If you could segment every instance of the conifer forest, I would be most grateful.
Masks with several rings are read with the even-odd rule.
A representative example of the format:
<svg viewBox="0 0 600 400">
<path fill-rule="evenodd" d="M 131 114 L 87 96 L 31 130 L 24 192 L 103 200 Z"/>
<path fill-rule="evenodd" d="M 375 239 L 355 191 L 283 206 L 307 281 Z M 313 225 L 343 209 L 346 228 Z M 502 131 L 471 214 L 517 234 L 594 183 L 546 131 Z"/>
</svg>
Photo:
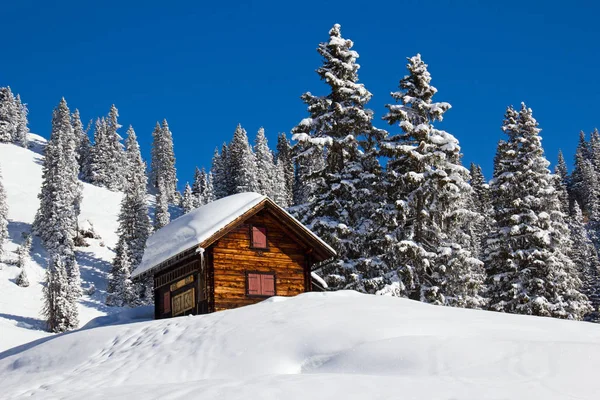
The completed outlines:
<svg viewBox="0 0 600 400">
<path fill-rule="evenodd" d="M 437 88 L 420 53 L 406 58 L 406 71 L 398 71 L 399 82 L 390 82 L 385 115 L 375 116 L 369 105 L 372 95 L 359 79 L 358 53 L 336 23 L 317 47 L 323 62 L 317 66 L 314 88 L 327 86 L 319 96 L 307 90 L 299 99 L 307 107 L 289 134 L 279 132 L 276 143 L 269 143 L 264 128 L 250 135 L 241 124 L 234 127 L 228 143 L 201 143 L 215 148 L 211 164 L 195 168 L 193 182 L 178 182 L 175 149 L 199 143 L 175 143 L 167 120 L 158 121 L 152 132 L 138 132 L 120 125 L 118 107 L 107 105 L 107 114 L 88 122 L 62 98 L 52 113 L 52 128 L 43 158 L 43 183 L 39 191 L 40 205 L 30 232 L 18 252 L 18 262 L 26 262 L 34 235 L 48 251 L 43 313 L 51 332 L 63 332 L 78 327 L 77 300 L 82 294 L 79 267 L 74 255 L 85 231 L 78 223 L 82 194 L 81 181 L 123 193 L 118 220 L 118 239 L 107 288 L 107 306 L 135 306 L 152 302 L 152 281 L 131 281 L 131 273 L 141 262 L 148 236 L 176 217 L 215 200 L 238 193 L 257 192 L 271 198 L 335 249 L 339 257 L 316 270 L 331 290 L 349 289 L 369 294 L 403 297 L 436 305 L 597 322 L 600 318 L 600 131 L 580 132 L 576 154 L 545 155 L 541 140 L 541 124 L 526 103 L 510 105 L 498 117 L 498 142 L 491 173 L 485 177 L 479 164 L 463 165 L 459 137 L 437 127 L 452 106 Z M 28 107 L 9 86 L 0 88 L 0 142 L 28 147 Z M 7 235 L 8 206 L 0 174 L 0 258 Z M 151 160 L 144 160 L 136 136 L 152 134 Z M 25 267 L 16 284 L 30 285 Z"/>
</svg>

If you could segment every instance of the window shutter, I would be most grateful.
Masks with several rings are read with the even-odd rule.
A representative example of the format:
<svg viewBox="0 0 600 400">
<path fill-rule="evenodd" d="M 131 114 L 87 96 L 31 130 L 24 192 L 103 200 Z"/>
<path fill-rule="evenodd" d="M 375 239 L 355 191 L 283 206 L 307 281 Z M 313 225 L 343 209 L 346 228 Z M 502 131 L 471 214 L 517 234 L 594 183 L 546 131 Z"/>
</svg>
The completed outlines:
<svg viewBox="0 0 600 400">
<path fill-rule="evenodd" d="M 170 292 L 168 291 L 164 293 L 163 298 L 163 313 L 169 313 L 171 310 L 171 305 Z"/>
<path fill-rule="evenodd" d="M 252 247 L 262 249 L 268 248 L 267 247 L 266 227 L 259 227 L 253 226 L 252 229 Z"/>
<path fill-rule="evenodd" d="M 268 274 L 261 274 L 261 283 L 262 293 L 260 294 L 267 296 L 271 296 L 275 295 L 275 286 L 274 275 Z"/>
<path fill-rule="evenodd" d="M 261 285 L 260 274 L 250 273 L 247 275 L 248 293 L 250 295 L 260 295 L 261 293 Z"/>
</svg>

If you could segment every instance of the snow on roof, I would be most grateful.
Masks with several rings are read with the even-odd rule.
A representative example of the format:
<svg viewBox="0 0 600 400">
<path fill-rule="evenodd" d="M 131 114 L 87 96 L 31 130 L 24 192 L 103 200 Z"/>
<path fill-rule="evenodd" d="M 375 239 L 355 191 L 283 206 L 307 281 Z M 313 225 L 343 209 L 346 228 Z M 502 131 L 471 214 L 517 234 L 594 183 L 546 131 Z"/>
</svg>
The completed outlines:
<svg viewBox="0 0 600 400">
<path fill-rule="evenodd" d="M 237 194 L 223 198 L 202 206 L 174 220 L 150 236 L 146 243 L 146 247 L 141 264 L 132 272 L 132 277 L 138 276 L 152 269 L 159 264 L 178 254 L 204 242 L 226 226 L 259 204 L 268 199 L 266 196 L 257 193 L 250 192 Z M 334 250 L 328 245 L 284 210 L 273 202 L 280 210 L 284 212 L 308 233 L 334 254 Z"/>
</svg>

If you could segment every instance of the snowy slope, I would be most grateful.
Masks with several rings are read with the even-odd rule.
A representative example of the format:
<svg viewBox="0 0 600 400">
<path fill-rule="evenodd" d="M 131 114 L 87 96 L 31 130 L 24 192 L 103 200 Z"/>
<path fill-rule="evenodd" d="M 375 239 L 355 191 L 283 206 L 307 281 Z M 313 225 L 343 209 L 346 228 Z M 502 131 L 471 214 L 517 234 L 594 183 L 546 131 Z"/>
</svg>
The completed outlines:
<svg viewBox="0 0 600 400">
<path fill-rule="evenodd" d="M 81 268 L 83 290 L 93 285 L 98 289 L 93 295 L 86 295 L 81 299 L 79 307 L 81 325 L 95 317 L 120 310 L 104 306 L 106 275 L 114 255 L 113 249 L 117 239 L 115 234 L 121 194 L 84 183 L 82 208 L 79 221 L 90 220 L 102 239 L 87 239 L 90 246 L 77 248 L 77 259 Z M 36 237 L 32 251 L 32 261 L 29 266 L 28 272 L 31 285 L 27 288 L 18 287 L 14 282 L 19 272 L 17 267 L 0 264 L 0 351 L 47 335 L 40 314 L 42 303 L 42 285 L 46 264 L 46 254 Z M 8 257 L 17 257 L 13 252 L 22 241 L 22 232 L 29 232 L 39 204 L 38 195 L 42 181 L 42 155 L 45 139 L 36 135 L 31 135 L 32 149 L 28 150 L 11 144 L 0 144 L 0 165 L 8 200 L 10 241 L 4 245 Z"/>
<path fill-rule="evenodd" d="M 195 398 L 231 400 L 252 397 L 262 399 L 497 399 L 597 399 L 600 383 L 596 375 L 600 368 L 600 326 L 594 324 L 433 306 L 404 299 L 338 292 L 305 294 L 292 298 L 272 298 L 256 305 L 208 315 L 94 328 L 54 337 L 43 343 L 29 345 L 0 354 L 0 386 L 6 399 L 36 395 L 42 398 L 89 399 L 174 399 Z"/>
</svg>

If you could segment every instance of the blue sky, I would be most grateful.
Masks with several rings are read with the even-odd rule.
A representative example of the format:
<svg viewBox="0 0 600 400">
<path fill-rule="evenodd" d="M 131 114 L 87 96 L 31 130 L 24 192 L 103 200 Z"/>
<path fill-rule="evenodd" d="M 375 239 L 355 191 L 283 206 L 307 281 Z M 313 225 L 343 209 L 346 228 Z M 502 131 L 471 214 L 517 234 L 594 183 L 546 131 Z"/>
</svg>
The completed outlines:
<svg viewBox="0 0 600 400">
<path fill-rule="evenodd" d="M 326 90 L 314 71 L 322 63 L 315 47 L 328 39 L 328 31 L 334 23 L 341 23 L 343 36 L 353 40 L 360 55 L 360 79 L 374 95 L 369 105 L 375 112 L 377 126 L 396 131 L 379 120 L 405 72 L 406 57 L 421 52 L 438 90 L 437 101 L 447 101 L 453 105 L 440 126 L 455 135 L 463 146 L 464 163 L 479 162 L 489 178 L 496 144 L 503 135 L 500 128 L 506 105 L 527 102 L 540 124 L 547 156 L 553 163 L 560 147 L 571 162 L 580 129 L 588 133 L 599 124 L 600 82 L 599 5 L 594 2 L 522 1 L 303 1 L 299 2 L 241 1 L 218 2 L 190 1 L 72 1 L 50 2 L 23 0 L 2 4 L 3 41 L 0 68 L 0 86 L 9 85 L 29 104 L 31 130 L 48 137 L 52 110 L 63 95 L 72 109 L 79 108 L 84 120 L 107 114 L 111 104 L 118 106 L 123 126 L 134 125 L 145 156 L 149 156 L 152 130 L 157 120 L 167 119 L 173 132 L 180 186 L 192 178 L 195 165 L 209 167 L 214 148 L 230 140 L 237 123 L 241 123 L 252 139 L 260 126 L 264 126 L 273 148 L 277 133 L 288 131 L 308 114 L 299 97 L 305 91 L 324 95 Z"/>
</svg>

